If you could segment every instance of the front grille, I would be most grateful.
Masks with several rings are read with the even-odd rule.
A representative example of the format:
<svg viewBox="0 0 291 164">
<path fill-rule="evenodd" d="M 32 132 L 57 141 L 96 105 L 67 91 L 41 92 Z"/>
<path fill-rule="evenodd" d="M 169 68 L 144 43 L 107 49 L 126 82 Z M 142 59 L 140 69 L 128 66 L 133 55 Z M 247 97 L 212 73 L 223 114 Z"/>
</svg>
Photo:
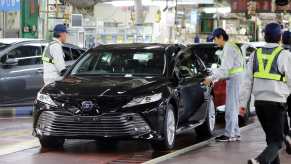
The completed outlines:
<svg viewBox="0 0 291 164">
<path fill-rule="evenodd" d="M 37 128 L 41 131 L 42 135 L 55 136 L 65 136 L 69 137 L 80 136 L 112 137 L 133 136 L 145 134 L 150 132 L 150 128 L 148 125 L 140 115 L 135 113 L 105 113 L 99 116 L 75 116 L 69 113 L 54 111 L 43 111 L 38 119 Z"/>
<path fill-rule="evenodd" d="M 70 108 L 70 107 L 81 108 L 81 105 L 83 101 L 92 101 L 95 105 L 96 108 L 100 108 L 100 110 L 104 112 L 109 111 L 113 109 L 116 109 L 116 107 L 120 107 L 124 105 L 129 101 L 132 100 L 125 96 L 119 96 L 115 97 L 111 96 L 89 97 L 91 96 L 85 97 L 75 97 L 61 96 L 63 97 L 54 98 L 54 100 L 60 103 L 63 103 Z"/>
</svg>

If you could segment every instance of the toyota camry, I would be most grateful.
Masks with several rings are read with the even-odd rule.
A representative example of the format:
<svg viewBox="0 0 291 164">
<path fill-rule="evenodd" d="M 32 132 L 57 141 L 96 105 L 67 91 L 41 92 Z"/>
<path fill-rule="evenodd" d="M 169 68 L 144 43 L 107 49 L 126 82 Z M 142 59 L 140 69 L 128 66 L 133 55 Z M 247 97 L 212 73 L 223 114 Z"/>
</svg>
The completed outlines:
<svg viewBox="0 0 291 164">
<path fill-rule="evenodd" d="M 38 137 L 42 147 L 59 147 L 63 145 L 66 139 L 92 139 L 101 140 L 106 139 L 110 140 L 133 139 L 146 140 L 150 141 L 154 149 L 172 149 L 175 144 L 176 135 L 188 130 L 195 130 L 199 135 L 207 137 L 211 136 L 214 130 L 215 122 L 215 112 L 211 88 L 201 85 L 201 82 L 209 73 L 201 59 L 190 51 L 186 51 L 182 45 L 168 44 L 116 44 L 112 45 L 102 45 L 87 51 L 66 73 L 63 80 L 44 86 L 39 92 L 35 101 L 33 115 L 34 113 L 33 135 Z"/>
</svg>

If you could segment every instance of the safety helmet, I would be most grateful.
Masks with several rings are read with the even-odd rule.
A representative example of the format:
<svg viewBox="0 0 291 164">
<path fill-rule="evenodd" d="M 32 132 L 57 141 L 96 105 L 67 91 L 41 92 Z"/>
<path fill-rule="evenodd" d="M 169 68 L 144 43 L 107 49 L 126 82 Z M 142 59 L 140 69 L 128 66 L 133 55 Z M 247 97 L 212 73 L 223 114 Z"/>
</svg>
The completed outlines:
<svg viewBox="0 0 291 164">
<path fill-rule="evenodd" d="M 64 24 L 59 24 L 55 26 L 53 31 L 54 31 L 55 34 L 58 34 L 64 32 L 68 33 L 67 28 Z"/>
<path fill-rule="evenodd" d="M 291 32 L 289 31 L 284 31 L 283 35 L 282 36 L 282 40 L 283 44 L 289 45 L 288 44 L 290 45 L 291 43 Z"/>
<path fill-rule="evenodd" d="M 264 30 L 263 30 L 265 38 L 266 41 L 269 42 L 273 43 L 278 42 L 280 41 L 282 34 L 282 28 L 280 24 L 276 23 L 271 23 L 267 24 Z"/>
</svg>

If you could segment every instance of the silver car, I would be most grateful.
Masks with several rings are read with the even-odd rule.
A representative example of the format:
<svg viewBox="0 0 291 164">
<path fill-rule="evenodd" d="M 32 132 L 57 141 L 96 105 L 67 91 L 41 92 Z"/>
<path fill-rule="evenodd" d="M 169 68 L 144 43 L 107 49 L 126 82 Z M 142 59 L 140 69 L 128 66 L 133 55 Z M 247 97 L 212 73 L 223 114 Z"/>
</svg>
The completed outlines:
<svg viewBox="0 0 291 164">
<path fill-rule="evenodd" d="M 21 106 L 32 105 L 38 91 L 43 85 L 43 69 L 41 57 L 43 51 L 45 47 L 48 43 L 48 41 L 35 39 L 22 39 L 18 38 L 16 39 L 0 39 L 0 106 Z M 82 49 L 77 46 L 69 44 L 64 44 L 63 48 L 65 55 L 65 61 L 68 66 L 72 64 L 85 50 Z"/>
</svg>

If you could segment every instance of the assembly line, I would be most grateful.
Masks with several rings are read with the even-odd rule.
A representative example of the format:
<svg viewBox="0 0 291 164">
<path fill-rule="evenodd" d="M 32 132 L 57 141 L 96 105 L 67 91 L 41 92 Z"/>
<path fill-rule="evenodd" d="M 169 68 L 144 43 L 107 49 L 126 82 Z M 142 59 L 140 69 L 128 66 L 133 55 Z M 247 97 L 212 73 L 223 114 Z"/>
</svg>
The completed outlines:
<svg viewBox="0 0 291 164">
<path fill-rule="evenodd" d="M 7 164 L 23 163 L 28 164 L 80 164 L 114 164 L 137 163 L 152 164 L 159 163 L 232 164 L 291 164 L 291 3 L 287 0 L 242 1 L 232 0 L 223 1 L 211 0 L 204 1 L 142 0 L 103 0 L 86 0 L 82 3 L 72 0 L 45 0 L 15 1 L 0 0 L 0 91 L 0 163 Z M 18 33 L 12 30 L 19 26 Z"/>
</svg>

